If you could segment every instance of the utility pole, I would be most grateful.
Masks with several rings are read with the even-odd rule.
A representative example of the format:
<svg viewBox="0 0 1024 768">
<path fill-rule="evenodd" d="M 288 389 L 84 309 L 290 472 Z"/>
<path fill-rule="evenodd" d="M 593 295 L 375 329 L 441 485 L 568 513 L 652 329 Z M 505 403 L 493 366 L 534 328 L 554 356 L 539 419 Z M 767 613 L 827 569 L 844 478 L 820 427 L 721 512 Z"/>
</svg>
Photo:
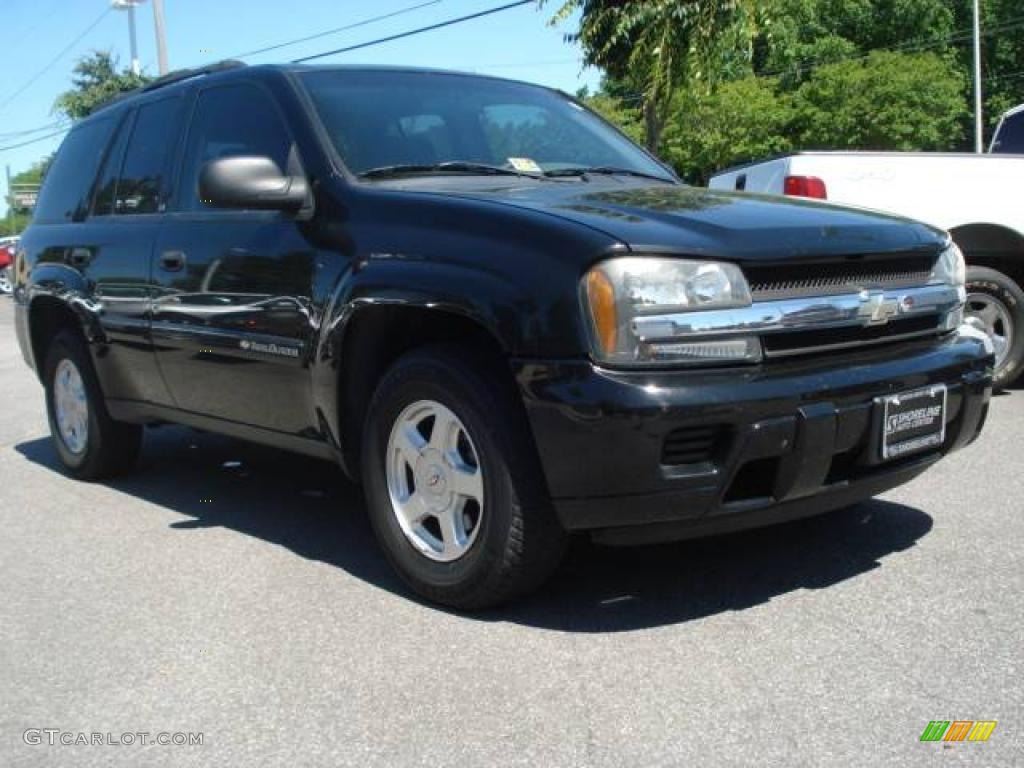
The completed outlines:
<svg viewBox="0 0 1024 768">
<path fill-rule="evenodd" d="M 8 229 L 10 235 L 14 235 L 14 227 L 13 194 L 11 188 L 11 174 L 10 165 L 6 164 L 6 169 L 7 195 L 7 214 L 9 226 Z"/>
<path fill-rule="evenodd" d="M 973 5 L 974 70 L 975 124 L 975 151 L 979 154 L 984 153 L 984 135 L 982 95 L 981 50 L 980 19 L 980 0 L 974 0 Z"/>
<path fill-rule="evenodd" d="M 168 74 L 168 64 L 165 21 L 163 0 L 153 0 L 153 8 L 155 32 L 158 57 L 158 71 L 161 76 Z"/>
</svg>

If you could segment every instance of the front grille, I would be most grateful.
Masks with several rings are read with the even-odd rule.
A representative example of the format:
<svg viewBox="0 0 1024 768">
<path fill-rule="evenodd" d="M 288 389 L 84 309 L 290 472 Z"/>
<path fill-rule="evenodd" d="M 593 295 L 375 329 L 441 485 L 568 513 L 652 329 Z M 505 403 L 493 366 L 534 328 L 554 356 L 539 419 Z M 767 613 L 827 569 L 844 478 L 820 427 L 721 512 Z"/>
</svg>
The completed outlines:
<svg viewBox="0 0 1024 768">
<path fill-rule="evenodd" d="M 666 466 L 675 466 L 708 462 L 714 461 L 724 446 L 728 438 L 728 427 L 724 425 L 702 425 L 677 429 L 668 434 L 663 443 L 661 463 Z"/>
<path fill-rule="evenodd" d="M 897 257 L 862 257 L 840 261 L 791 263 L 748 266 L 744 269 L 754 301 L 852 293 L 864 289 L 889 289 L 924 285 L 928 283 L 935 261 L 935 256 L 904 255 Z"/>
<path fill-rule="evenodd" d="M 894 320 L 884 325 L 863 327 L 845 327 L 772 334 L 767 334 L 762 337 L 765 356 L 769 358 L 808 353 L 832 349 L 839 350 L 857 346 L 876 344 L 912 337 L 938 333 L 940 319 L 938 315 L 923 315 L 916 317 Z"/>
</svg>

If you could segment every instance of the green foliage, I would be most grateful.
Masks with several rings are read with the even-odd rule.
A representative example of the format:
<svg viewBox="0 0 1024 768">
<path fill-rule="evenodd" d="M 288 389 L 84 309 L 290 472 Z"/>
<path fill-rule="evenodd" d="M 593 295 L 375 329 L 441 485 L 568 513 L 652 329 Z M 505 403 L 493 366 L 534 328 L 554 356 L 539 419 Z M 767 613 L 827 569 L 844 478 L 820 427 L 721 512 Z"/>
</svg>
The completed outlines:
<svg viewBox="0 0 1024 768">
<path fill-rule="evenodd" d="M 843 149 L 865 148 L 902 151 L 946 149 L 960 140 L 966 108 L 964 80 L 953 64 L 933 54 L 908 54 L 877 52 L 866 57 L 818 67 L 794 95 L 796 114 L 792 129 L 800 148 Z"/>
<path fill-rule="evenodd" d="M 661 154 L 683 178 L 695 183 L 704 183 L 709 172 L 715 169 L 786 152 L 793 149 L 789 128 L 794 116 L 793 100 L 786 94 L 776 92 L 776 82 L 768 79 L 748 77 L 724 85 L 707 97 L 697 98 L 687 94 L 681 95 L 673 104 L 673 112 L 664 132 Z"/>
<path fill-rule="evenodd" d="M 586 63 L 603 68 L 610 76 L 631 80 L 643 95 L 643 111 L 647 146 L 653 149 L 660 143 L 660 134 L 675 92 L 680 86 L 709 88 L 738 61 L 748 60 L 749 45 L 759 0 L 646 0 L 631 2 L 616 0 L 563 0 L 551 22 L 562 22 L 578 9 L 582 11 L 580 29 L 567 37 L 582 46 Z"/>
<path fill-rule="evenodd" d="M 588 107 L 616 126 L 637 143 L 643 143 L 645 134 L 642 114 L 639 109 L 630 107 L 622 101 L 604 93 L 591 96 L 584 95 L 584 101 Z"/>
<path fill-rule="evenodd" d="M 982 60 L 984 106 L 989 140 L 1001 113 L 1024 102 L 1024 17 L 1024 7 L 1019 0 L 981 0 L 981 15 L 983 31 Z M 971 25 L 972 3 L 947 0 L 953 9 L 956 29 L 969 29 Z M 968 39 L 956 48 L 957 61 L 966 75 L 972 71 L 972 48 Z M 969 93 L 973 99 L 973 89 Z"/>
<path fill-rule="evenodd" d="M 41 184 L 44 177 L 52 163 L 55 153 L 51 153 L 45 157 L 35 162 L 26 170 L 12 176 L 11 180 L 13 184 Z"/>
<path fill-rule="evenodd" d="M 80 58 L 73 69 L 72 82 L 74 87 L 58 96 L 54 106 L 55 110 L 74 120 L 86 117 L 98 108 L 120 94 L 140 87 L 150 82 L 151 78 L 143 74 L 136 75 L 128 68 L 118 71 L 118 59 L 107 51 L 94 51 L 91 55 Z"/>
<path fill-rule="evenodd" d="M 31 217 L 30 214 L 22 213 L 15 213 L 12 215 L 9 213 L 0 219 L 0 237 L 19 235 L 27 227 Z"/>
<path fill-rule="evenodd" d="M 586 95 L 589 105 L 636 137 L 641 124 L 646 124 L 645 139 L 686 178 L 701 181 L 718 168 L 787 151 L 808 148 L 920 150 L 964 150 L 972 144 L 971 7 L 969 0 L 741 0 L 704 4 L 709 15 L 666 32 L 674 13 L 693 11 L 692 3 L 644 0 L 625 3 L 581 0 L 563 4 L 564 15 L 582 9 L 579 32 L 568 37 L 579 42 L 589 63 L 602 67 L 606 74 L 599 93 Z M 984 95 L 989 132 L 1002 112 L 1024 101 L 1024 21 L 1019 0 L 982 0 Z M 682 63 L 674 75 L 666 74 L 664 61 Z"/>
</svg>

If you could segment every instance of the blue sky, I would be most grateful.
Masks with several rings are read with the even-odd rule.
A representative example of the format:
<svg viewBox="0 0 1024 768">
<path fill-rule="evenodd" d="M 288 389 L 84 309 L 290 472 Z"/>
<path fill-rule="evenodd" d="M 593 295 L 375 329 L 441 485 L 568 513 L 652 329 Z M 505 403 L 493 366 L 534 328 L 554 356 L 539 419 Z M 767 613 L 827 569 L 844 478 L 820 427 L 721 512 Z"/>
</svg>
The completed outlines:
<svg viewBox="0 0 1024 768">
<path fill-rule="evenodd" d="M 436 31 L 321 60 L 325 63 L 334 62 L 428 66 L 479 72 L 535 82 L 572 91 L 585 84 L 593 88 L 600 79 L 597 70 L 583 69 L 579 49 L 563 41 L 563 35 L 576 29 L 575 17 L 554 29 L 547 24 L 560 0 L 551 0 L 541 11 L 531 4 Z M 290 0 L 165 0 L 170 69 L 190 67 L 418 5 L 430 0 Z M 5 64 L 0 82 L 0 104 L 6 101 L 101 15 L 110 4 L 109 0 L 1 0 L 0 18 Z M 51 109 L 56 95 L 69 87 L 70 70 L 77 58 L 93 50 L 113 50 L 125 65 L 129 64 L 128 19 L 124 12 L 112 11 L 28 88 L 0 110 L 0 148 L 43 135 L 9 136 L 56 121 Z M 246 59 L 249 64 L 283 61 L 400 32 L 504 4 L 508 0 L 440 0 L 396 17 Z M 145 71 L 155 75 L 157 67 L 151 4 L 147 1 L 136 9 L 140 61 Z M 13 175 L 59 146 L 59 137 L 0 153 L 0 165 L 10 164 Z M 6 181 L 0 172 L 0 187 L 6 195 Z"/>
</svg>

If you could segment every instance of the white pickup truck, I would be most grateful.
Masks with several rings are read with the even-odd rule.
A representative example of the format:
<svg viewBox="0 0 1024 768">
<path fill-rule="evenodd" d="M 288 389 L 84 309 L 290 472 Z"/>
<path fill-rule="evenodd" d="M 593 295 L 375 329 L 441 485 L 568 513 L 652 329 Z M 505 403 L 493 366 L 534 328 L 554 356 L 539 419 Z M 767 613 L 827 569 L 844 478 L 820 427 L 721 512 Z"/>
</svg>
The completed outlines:
<svg viewBox="0 0 1024 768">
<path fill-rule="evenodd" d="M 968 265 L 968 320 L 991 335 L 996 348 L 996 386 L 1006 387 L 1016 379 L 1024 366 L 1024 232 L 1024 155 L 1002 154 L 1015 145 L 1009 130 L 1020 131 L 1023 112 L 1008 113 L 993 148 L 998 154 L 977 155 L 928 153 L 804 152 L 726 170 L 711 177 L 710 188 L 809 197 L 890 212 L 928 223 L 948 231 L 965 254 Z"/>
</svg>

